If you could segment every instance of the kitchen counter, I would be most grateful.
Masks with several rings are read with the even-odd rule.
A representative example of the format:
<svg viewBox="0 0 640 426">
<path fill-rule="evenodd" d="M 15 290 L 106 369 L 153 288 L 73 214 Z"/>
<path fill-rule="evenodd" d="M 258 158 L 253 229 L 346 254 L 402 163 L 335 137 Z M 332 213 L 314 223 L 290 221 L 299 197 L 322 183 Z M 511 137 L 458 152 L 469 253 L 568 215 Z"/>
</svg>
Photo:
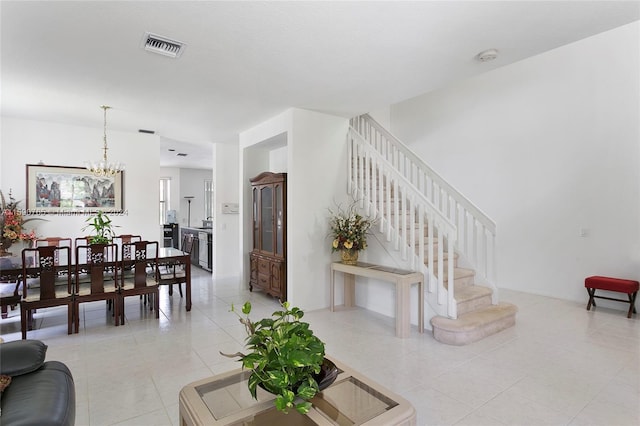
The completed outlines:
<svg viewBox="0 0 640 426">
<path fill-rule="evenodd" d="M 209 228 L 195 227 L 191 227 L 185 226 L 180 229 L 184 230 L 188 230 L 192 232 L 193 233 L 203 232 L 212 233 L 212 228 L 208 227 Z"/>
</svg>

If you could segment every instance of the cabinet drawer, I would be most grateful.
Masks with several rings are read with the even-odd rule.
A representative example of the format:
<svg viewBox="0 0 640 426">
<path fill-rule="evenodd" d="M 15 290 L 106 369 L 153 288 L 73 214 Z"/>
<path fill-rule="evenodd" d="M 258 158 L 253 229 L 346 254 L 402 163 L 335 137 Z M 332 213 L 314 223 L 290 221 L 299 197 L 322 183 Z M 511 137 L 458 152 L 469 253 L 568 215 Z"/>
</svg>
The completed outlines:
<svg viewBox="0 0 640 426">
<path fill-rule="evenodd" d="M 258 285 L 263 288 L 265 289 L 269 289 L 270 285 L 270 277 L 267 275 L 258 275 Z"/>
<path fill-rule="evenodd" d="M 269 260 L 258 258 L 258 273 L 260 274 L 269 275 L 270 271 L 269 264 L 270 266 L 270 264 Z"/>
</svg>

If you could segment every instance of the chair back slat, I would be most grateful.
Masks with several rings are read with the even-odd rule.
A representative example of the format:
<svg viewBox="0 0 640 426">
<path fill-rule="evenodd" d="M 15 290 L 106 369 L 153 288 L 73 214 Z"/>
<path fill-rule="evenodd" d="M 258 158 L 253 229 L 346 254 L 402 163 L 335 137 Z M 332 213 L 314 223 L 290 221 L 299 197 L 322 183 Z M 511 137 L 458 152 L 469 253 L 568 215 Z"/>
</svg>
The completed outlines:
<svg viewBox="0 0 640 426">
<path fill-rule="evenodd" d="M 183 238 L 182 244 L 181 251 L 191 254 L 191 253 L 193 249 L 194 241 L 195 239 L 193 234 L 185 234 Z"/>
<path fill-rule="evenodd" d="M 38 281 L 40 296 L 40 300 L 57 299 L 56 288 L 66 283 L 68 295 L 72 293 L 71 280 L 71 265 L 68 261 L 64 264 L 59 264 L 58 260 L 62 258 L 70 259 L 70 247 L 51 246 L 47 245 L 33 248 L 25 248 L 22 252 L 23 277 L 35 277 Z M 27 298 L 29 286 L 23 286 L 23 298 Z"/>
<path fill-rule="evenodd" d="M 80 245 L 76 246 L 76 259 L 85 259 L 86 264 L 76 263 L 76 280 L 75 291 L 79 294 L 83 273 L 87 272 L 90 276 L 90 288 L 91 294 L 100 294 L 105 292 L 105 277 L 110 273 L 113 277 L 113 282 L 117 287 L 118 279 L 118 247 L 114 244 L 99 243 L 99 244 Z"/>
<path fill-rule="evenodd" d="M 155 276 L 157 269 L 158 241 L 134 241 L 136 242 L 124 243 L 122 249 L 123 254 L 122 263 L 123 270 L 128 270 L 133 269 L 134 287 L 138 288 L 147 286 L 147 278 L 148 274 L 147 269 L 152 268 L 151 273 Z M 124 257 L 124 253 L 128 253 L 129 257 Z M 123 282 L 126 275 L 122 274 Z"/>
</svg>

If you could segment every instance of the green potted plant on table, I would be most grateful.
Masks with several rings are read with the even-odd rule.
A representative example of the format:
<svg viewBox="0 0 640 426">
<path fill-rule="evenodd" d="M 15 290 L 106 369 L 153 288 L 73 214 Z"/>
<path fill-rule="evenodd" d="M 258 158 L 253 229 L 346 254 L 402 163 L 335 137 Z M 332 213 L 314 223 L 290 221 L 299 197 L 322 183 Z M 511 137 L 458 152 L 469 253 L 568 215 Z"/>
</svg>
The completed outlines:
<svg viewBox="0 0 640 426">
<path fill-rule="evenodd" d="M 309 401 L 317 392 L 331 384 L 337 376 L 338 370 L 332 362 L 325 359 L 325 345 L 311 330 L 308 323 L 300 321 L 305 312 L 296 307 L 290 308 L 288 301 L 282 304 L 283 310 L 274 312 L 271 318 L 265 318 L 254 322 L 249 317 L 252 308 L 249 301 L 242 306 L 242 315 L 236 311 L 232 304 L 231 311 L 238 315 L 247 332 L 246 346 L 251 352 L 246 355 L 240 352 L 231 355 L 222 353 L 222 355 L 230 357 L 240 357 L 243 367 L 252 371 L 248 381 L 248 387 L 253 398 L 257 399 L 256 393 L 258 385 L 276 396 L 275 405 L 277 409 L 286 413 L 290 408 L 294 408 L 302 414 L 306 414 L 312 405 Z M 302 401 L 296 403 L 297 398 Z"/>
<path fill-rule="evenodd" d="M 117 225 L 113 225 L 111 220 L 103 211 L 99 211 L 94 215 L 86 219 L 87 225 L 81 229 L 84 230 L 91 228 L 94 234 L 88 237 L 88 244 L 106 244 L 111 243 L 115 234 L 113 229 Z"/>
</svg>

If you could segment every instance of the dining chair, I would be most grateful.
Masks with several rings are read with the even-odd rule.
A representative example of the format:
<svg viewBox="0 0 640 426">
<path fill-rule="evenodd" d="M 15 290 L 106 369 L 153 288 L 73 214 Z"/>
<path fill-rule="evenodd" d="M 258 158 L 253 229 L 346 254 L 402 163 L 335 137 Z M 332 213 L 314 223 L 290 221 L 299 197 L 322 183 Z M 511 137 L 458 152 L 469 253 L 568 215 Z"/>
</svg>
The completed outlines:
<svg viewBox="0 0 640 426">
<path fill-rule="evenodd" d="M 21 278 L 10 278 L 0 278 L 0 306 L 1 318 L 6 319 L 8 316 L 8 309 L 15 310 L 22 296 L 22 283 Z"/>
<path fill-rule="evenodd" d="M 85 264 L 75 263 L 74 309 L 75 332 L 79 332 L 79 303 L 105 300 L 109 309 L 112 305 L 115 325 L 119 325 L 120 318 L 118 298 L 119 284 L 118 275 L 119 271 L 118 248 L 116 244 L 91 244 L 76 246 L 76 259 L 83 258 L 87 260 Z"/>
<path fill-rule="evenodd" d="M 125 312 L 124 306 L 125 298 L 129 296 L 144 296 L 145 304 L 148 296 L 151 302 L 150 307 L 151 310 L 155 309 L 156 318 L 159 318 L 159 304 L 157 274 L 159 245 L 157 241 L 143 241 L 123 243 L 122 251 L 130 253 L 128 258 L 122 256 L 121 263 L 121 271 L 131 270 L 130 274 L 121 273 L 119 297 L 121 324 L 124 324 Z"/>
<path fill-rule="evenodd" d="M 73 254 L 72 239 L 68 237 L 43 237 L 35 240 L 34 245 L 36 247 L 48 246 L 63 247 L 68 247 Z M 57 257 L 53 260 L 58 264 L 64 264 L 68 262 L 71 262 L 71 258 L 67 259 L 59 259 L 58 256 L 64 256 L 64 253 L 56 253 Z"/>
<path fill-rule="evenodd" d="M 180 295 L 183 298 L 182 283 L 186 283 L 186 277 L 185 264 L 181 262 L 177 263 L 167 264 L 159 267 L 160 272 L 158 281 L 159 285 L 169 285 L 169 295 L 173 295 L 173 285 L 177 284 Z M 193 234 L 185 234 L 182 241 L 181 251 L 185 252 L 191 255 L 195 239 Z"/>
<path fill-rule="evenodd" d="M 31 329 L 33 320 L 32 311 L 36 309 L 60 306 L 67 306 L 68 314 L 68 334 L 72 334 L 74 322 L 72 280 L 71 262 L 56 263 L 56 259 L 70 259 L 70 247 L 42 246 L 33 248 L 25 248 L 22 252 L 23 279 L 30 278 L 30 285 L 23 285 L 22 289 L 21 310 L 21 325 L 22 339 L 26 339 L 27 329 Z"/>
</svg>

